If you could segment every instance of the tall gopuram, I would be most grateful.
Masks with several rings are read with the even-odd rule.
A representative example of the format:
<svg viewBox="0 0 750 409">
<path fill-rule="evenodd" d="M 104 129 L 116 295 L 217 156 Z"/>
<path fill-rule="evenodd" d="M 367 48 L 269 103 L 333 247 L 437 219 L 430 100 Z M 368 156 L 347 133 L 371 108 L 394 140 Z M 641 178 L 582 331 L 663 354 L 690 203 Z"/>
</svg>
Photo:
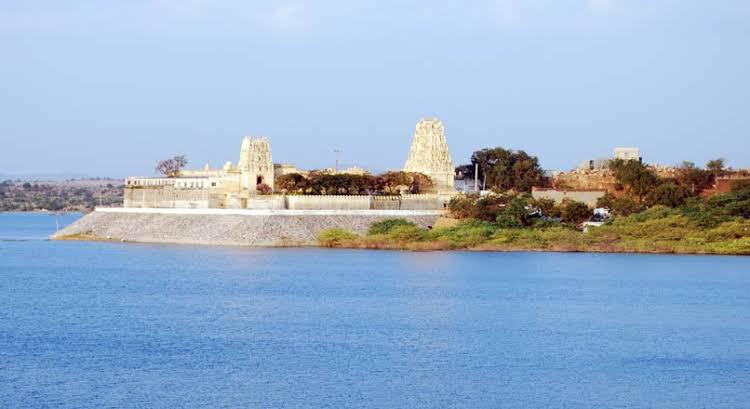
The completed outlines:
<svg viewBox="0 0 750 409">
<path fill-rule="evenodd" d="M 274 185 L 274 167 L 271 154 L 271 148 L 269 140 L 265 137 L 245 137 L 242 142 L 239 162 L 237 168 L 241 174 L 241 178 L 242 188 L 251 192 L 255 192 L 257 185 L 263 182 L 273 189 Z"/>
<path fill-rule="evenodd" d="M 436 191 L 455 191 L 454 180 L 455 169 L 446 139 L 443 122 L 436 118 L 421 119 L 417 124 L 410 152 L 404 168 L 405 172 L 418 172 L 428 175 L 432 180 Z"/>
</svg>

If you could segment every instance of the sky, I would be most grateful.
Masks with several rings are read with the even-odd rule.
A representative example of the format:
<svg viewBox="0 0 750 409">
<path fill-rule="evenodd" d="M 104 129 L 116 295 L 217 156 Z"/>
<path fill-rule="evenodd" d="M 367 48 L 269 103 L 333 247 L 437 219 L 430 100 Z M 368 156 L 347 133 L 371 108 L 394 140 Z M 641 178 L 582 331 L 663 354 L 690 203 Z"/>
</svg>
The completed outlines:
<svg viewBox="0 0 750 409">
<path fill-rule="evenodd" d="M 675 165 L 686 159 L 699 164 L 721 156 L 733 167 L 750 167 L 750 0 L 433 0 L 310 0 L 306 1 L 166 0 L 101 1 L 91 0 L 0 0 L 0 173 L 75 173 L 98 176 L 152 175 L 157 160 L 184 153 L 193 168 L 238 160 L 241 138 L 246 135 L 270 137 L 275 162 L 294 163 L 303 168 L 333 167 L 339 149 L 341 166 L 358 165 L 377 172 L 403 167 L 417 120 L 426 117 L 442 118 L 455 164 L 467 163 L 473 150 L 497 146 L 524 150 L 539 157 L 544 169 L 570 170 L 583 160 L 609 156 L 616 146 L 638 146 L 646 162 Z"/>
</svg>

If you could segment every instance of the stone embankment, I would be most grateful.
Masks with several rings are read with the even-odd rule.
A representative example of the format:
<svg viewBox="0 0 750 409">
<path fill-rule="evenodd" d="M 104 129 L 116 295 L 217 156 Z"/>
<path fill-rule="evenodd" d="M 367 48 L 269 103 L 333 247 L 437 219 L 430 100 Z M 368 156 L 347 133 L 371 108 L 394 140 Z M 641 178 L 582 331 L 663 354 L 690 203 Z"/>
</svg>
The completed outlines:
<svg viewBox="0 0 750 409">
<path fill-rule="evenodd" d="M 433 226 L 443 212 L 436 211 L 395 211 L 361 210 L 297 211 L 202 209 L 151 209 L 97 208 L 96 210 L 56 233 L 50 239 L 61 240 L 106 240 L 130 242 L 252 246 L 308 246 L 317 244 L 317 236 L 322 230 L 330 228 L 341 228 L 358 233 L 365 233 L 372 223 L 391 218 L 404 218 L 424 227 Z"/>
</svg>

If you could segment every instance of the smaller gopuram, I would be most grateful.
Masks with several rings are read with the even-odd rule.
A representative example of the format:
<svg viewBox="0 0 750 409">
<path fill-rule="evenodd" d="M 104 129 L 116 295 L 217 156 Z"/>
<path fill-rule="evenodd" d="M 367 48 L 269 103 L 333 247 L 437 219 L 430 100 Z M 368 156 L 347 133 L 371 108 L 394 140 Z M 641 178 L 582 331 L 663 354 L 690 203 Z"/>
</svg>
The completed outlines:
<svg viewBox="0 0 750 409">
<path fill-rule="evenodd" d="M 262 183 L 268 185 L 272 190 L 274 186 L 274 165 L 272 159 L 270 141 L 265 137 L 245 137 L 242 142 L 239 161 L 237 167 L 241 175 L 242 188 L 254 193 L 257 186 Z"/>
<path fill-rule="evenodd" d="M 425 174 L 431 178 L 437 191 L 446 191 L 450 192 L 455 190 L 454 181 L 455 169 L 446 139 L 444 125 L 439 119 L 435 118 L 421 120 L 417 123 L 410 152 L 404 168 L 405 172 L 417 172 Z"/>
</svg>

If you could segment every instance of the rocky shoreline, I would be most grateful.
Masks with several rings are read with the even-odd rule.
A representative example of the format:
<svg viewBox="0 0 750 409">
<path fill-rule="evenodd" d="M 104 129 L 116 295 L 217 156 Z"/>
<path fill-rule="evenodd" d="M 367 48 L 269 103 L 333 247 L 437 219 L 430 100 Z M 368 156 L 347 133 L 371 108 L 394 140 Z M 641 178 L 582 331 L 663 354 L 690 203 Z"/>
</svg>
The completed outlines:
<svg viewBox="0 0 750 409">
<path fill-rule="evenodd" d="M 178 209 L 97 209 L 50 237 L 54 240 L 102 240 L 126 242 L 249 246 L 318 246 L 318 236 L 321 231 L 332 228 L 341 228 L 363 235 L 372 223 L 396 217 L 407 219 L 422 227 L 434 226 L 442 212 L 418 211 L 246 211 Z"/>
</svg>

